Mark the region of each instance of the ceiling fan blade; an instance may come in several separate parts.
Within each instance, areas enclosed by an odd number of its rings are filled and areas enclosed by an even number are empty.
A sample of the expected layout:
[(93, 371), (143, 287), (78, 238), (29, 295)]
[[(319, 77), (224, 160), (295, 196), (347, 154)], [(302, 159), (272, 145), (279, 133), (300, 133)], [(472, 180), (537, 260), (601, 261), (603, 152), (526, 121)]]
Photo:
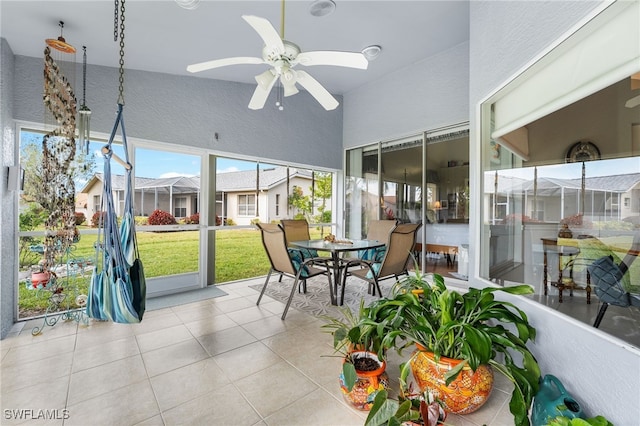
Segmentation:
[(296, 70), (297, 82), (305, 88), (326, 110), (334, 110), (339, 104), (337, 100), (316, 80), (304, 71)]
[(277, 75), (272, 73), (271, 79), (265, 82), (264, 83), (265, 72), (255, 78), (261, 77), (263, 79), (263, 83), (257, 85), (253, 95), (248, 106), (250, 109), (257, 110), (263, 108), (265, 104), (271, 90), (277, 79)]
[(283, 42), (279, 34), (267, 19), (251, 15), (243, 15), (242, 18), (252, 26), (252, 27), (264, 41), (265, 45), (270, 48), (276, 48), (279, 53), (284, 53), (285, 50)]
[(190, 65), (187, 67), (187, 71), (194, 73), (207, 70), (231, 65), (244, 64), (261, 64), (265, 62), (262, 58), (252, 57), (232, 57), (223, 59), (209, 61)]
[(369, 62), (362, 53), (353, 52), (331, 51), (313, 51), (309, 52), (302, 52), (297, 56), (296, 61), (302, 65), (306, 66), (323, 65), (339, 66), (362, 69), (367, 69)]
[(633, 108), (639, 105), (640, 105), (640, 95), (638, 95), (626, 101), (625, 106), (627, 108)]

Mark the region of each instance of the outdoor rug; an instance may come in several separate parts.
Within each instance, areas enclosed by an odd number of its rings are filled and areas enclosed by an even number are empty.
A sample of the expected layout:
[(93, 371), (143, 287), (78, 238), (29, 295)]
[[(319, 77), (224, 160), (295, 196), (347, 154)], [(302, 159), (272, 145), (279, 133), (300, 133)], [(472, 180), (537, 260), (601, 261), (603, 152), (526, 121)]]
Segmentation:
[(205, 288), (179, 293), (149, 298), (146, 301), (146, 310), (150, 311), (170, 307), (186, 304), (208, 299), (227, 295), (228, 294), (215, 285), (211, 285)]
[[(326, 315), (335, 316), (339, 311), (340, 307), (331, 305), (327, 280), (323, 275), (307, 280), (307, 293), (297, 292), (293, 296), (291, 307), (317, 317)], [(364, 299), (366, 305), (379, 298), (377, 294), (373, 296), (367, 293), (368, 283), (353, 277), (349, 277), (346, 284), (344, 306), (348, 306), (353, 312), (358, 312), (360, 301)], [(282, 282), (278, 282), (277, 277), (272, 278), (266, 288), (265, 295), (286, 304), (293, 284), (293, 279), (283, 278)], [(383, 296), (388, 296), (391, 288), (396, 283), (393, 278), (379, 282)], [(258, 292), (262, 291), (263, 283), (248, 286)]]

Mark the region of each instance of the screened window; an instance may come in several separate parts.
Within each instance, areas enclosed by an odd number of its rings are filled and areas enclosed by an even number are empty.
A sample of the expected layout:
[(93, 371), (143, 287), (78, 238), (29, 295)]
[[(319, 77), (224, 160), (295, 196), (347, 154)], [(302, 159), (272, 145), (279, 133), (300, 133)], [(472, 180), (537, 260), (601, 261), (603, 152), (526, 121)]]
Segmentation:
[(186, 197), (178, 197), (175, 199), (174, 216), (176, 217), (180, 217), (180, 218), (188, 216), (187, 215), (187, 201)]
[(238, 216), (256, 216), (256, 199), (254, 194), (246, 194), (244, 195), (238, 195)]

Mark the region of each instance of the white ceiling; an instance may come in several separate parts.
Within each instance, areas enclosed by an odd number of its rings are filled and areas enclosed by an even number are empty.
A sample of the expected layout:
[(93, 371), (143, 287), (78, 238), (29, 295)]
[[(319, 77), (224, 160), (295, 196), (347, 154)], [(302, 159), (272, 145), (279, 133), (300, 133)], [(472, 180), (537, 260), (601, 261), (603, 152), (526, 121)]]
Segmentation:
[[(299, 45), (303, 51), (322, 50), (360, 51), (368, 45), (377, 44), (383, 48), (381, 55), (364, 70), (324, 66), (311, 67), (306, 70), (334, 94), (342, 94), (468, 40), (469, 36), (469, 1), (388, 1), (336, 0), (336, 12), (324, 17), (314, 17), (308, 13), (312, 0), (288, 0), (285, 5), (285, 38)], [(280, 0), (242, 1), (202, 0), (196, 10), (185, 10), (172, 1), (125, 0), (125, 68), (249, 83), (255, 84), (254, 76), (268, 69), (267, 65), (238, 65), (192, 74), (185, 71), (188, 64), (235, 56), (261, 57), (262, 41), (251, 27), (240, 17), (245, 14), (267, 18), (280, 31), (281, 4)], [(59, 1), (1, 0), (0, 5), (0, 36), (5, 38), (16, 55), (42, 57), (46, 39), (60, 36), (59, 21), (64, 21), (63, 37), (77, 48), (76, 63), (82, 63), (82, 45), (87, 46), (88, 64), (118, 67), (120, 45), (113, 40), (114, 0)]]

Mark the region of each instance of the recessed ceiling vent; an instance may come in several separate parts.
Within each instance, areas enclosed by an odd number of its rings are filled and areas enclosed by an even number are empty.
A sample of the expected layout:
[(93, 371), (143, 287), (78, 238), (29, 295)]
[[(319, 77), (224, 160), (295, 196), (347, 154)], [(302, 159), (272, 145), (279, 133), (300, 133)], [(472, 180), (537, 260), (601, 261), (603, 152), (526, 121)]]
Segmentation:
[(336, 6), (335, 2), (331, 0), (316, 0), (311, 4), (310, 9), (310, 15), (317, 17), (322, 17), (331, 14), (335, 10)]

